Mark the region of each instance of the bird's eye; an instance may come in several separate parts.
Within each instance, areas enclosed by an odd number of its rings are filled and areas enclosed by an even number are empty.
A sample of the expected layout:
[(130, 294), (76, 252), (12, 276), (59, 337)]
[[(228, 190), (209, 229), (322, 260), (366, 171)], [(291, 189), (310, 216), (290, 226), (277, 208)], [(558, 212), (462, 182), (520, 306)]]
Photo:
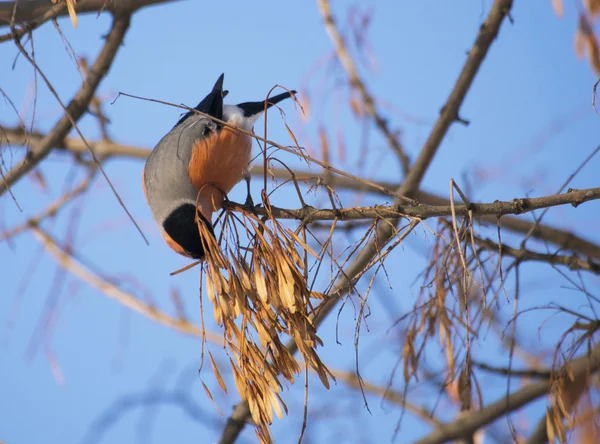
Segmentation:
[(209, 126), (204, 127), (203, 136), (208, 136), (211, 132), (211, 130)]

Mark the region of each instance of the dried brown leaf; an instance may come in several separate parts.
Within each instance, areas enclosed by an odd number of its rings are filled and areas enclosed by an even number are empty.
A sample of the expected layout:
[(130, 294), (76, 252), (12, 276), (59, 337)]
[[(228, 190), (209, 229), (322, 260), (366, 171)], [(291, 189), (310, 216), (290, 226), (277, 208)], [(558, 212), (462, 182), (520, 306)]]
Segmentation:
[(324, 163), (330, 166), (330, 161), (329, 144), (327, 134), (325, 128), (321, 125), (318, 130), (320, 146), (321, 148), (321, 155)]
[(315, 370), (321, 381), (321, 382), (326, 389), (328, 389), (331, 387), (330, 386), (327, 374), (324, 369), (320, 368), (322, 369), (315, 369)]
[(282, 419), (283, 415), (282, 411), (281, 406), (278, 401), (278, 397), (276, 397), (274, 393), (270, 390), (267, 391), (267, 392), (271, 406), (273, 409), (278, 419)]
[(588, 54), (589, 61), (592, 68), (597, 75), (600, 75), (600, 47), (597, 40), (596, 36), (593, 32), (586, 35), (586, 39)]
[(555, 443), (556, 439), (556, 435), (554, 425), (551, 409), (548, 409), (546, 415), (546, 425), (548, 441), (551, 443)]
[(227, 393), (227, 388), (221, 375), (218, 369), (211, 352), (209, 350), (208, 353), (212, 369), (214, 374), (221, 389), (226, 393)]
[(256, 266), (254, 277), (256, 286), (256, 290), (259, 297), (261, 301), (265, 305), (269, 303), (269, 294), (266, 286), (265, 279), (260, 269)]
[(362, 107), (360, 103), (357, 98), (353, 95), (350, 98), (350, 108), (355, 116), (355, 117), (360, 118), (362, 117), (363, 113)]
[(564, 10), (562, 0), (552, 0), (553, 10), (554, 8), (555, 14), (559, 17), (563, 17), (564, 14)]
[(293, 284), (291, 288), (290, 288), (285, 277), (281, 268), (280, 267), (277, 271), (278, 288), (279, 292), (279, 298), (283, 307), (293, 313), (296, 311), (296, 305), (293, 292)]
[(68, 12), (73, 26), (75, 28), (77, 27), (78, 21), (77, 16), (75, 10), (75, 6), (76, 0), (66, 0)]
[(594, 18), (599, 14), (600, 14), (600, 0), (584, 0), (584, 6), (591, 16)]
[(294, 134), (287, 124), (287, 123), (284, 122), (284, 124), (288, 133), (292, 139), (294, 143), (295, 146), (299, 148), (300, 145), (299, 144)]
[(321, 259), (319, 257), (313, 249), (309, 246), (295, 233), (291, 230), (288, 230), (288, 234), (293, 237), (294, 241), (298, 243), (303, 249), (313, 256), (316, 260), (317, 260)]
[(585, 40), (584, 35), (580, 29), (578, 28), (576, 31), (575, 36), (575, 40), (574, 44), (575, 48), (575, 52), (578, 59), (582, 59), (584, 55), (585, 44)]
[(222, 418), (223, 417), (224, 417), (223, 413), (221, 411), (218, 407), (210, 391), (206, 385), (202, 380), (201, 382), (203, 387), (207, 395), (215, 408)]
[(237, 393), (241, 396), (242, 400), (246, 400), (246, 398), (242, 395), (245, 393), (245, 389), (244, 380), (239, 370), (239, 369), (232, 359), (230, 357), (230, 362), (234, 379), (234, 383), (236, 387)]
[(47, 183), (43, 174), (39, 168), (35, 168), (30, 175), (31, 179), (39, 186), (44, 193), (48, 193), (48, 188)]

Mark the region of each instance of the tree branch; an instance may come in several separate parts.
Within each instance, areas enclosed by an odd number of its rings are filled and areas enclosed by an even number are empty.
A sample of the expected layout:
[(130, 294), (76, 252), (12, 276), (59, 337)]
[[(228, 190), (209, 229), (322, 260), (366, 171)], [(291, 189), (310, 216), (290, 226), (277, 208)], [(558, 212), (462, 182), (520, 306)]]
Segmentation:
[[(17, 7), (15, 18), (15, 24), (26, 24), (27, 32), (32, 29), (53, 18), (68, 15), (64, 1), (59, 4), (55, 5), (47, 0), (22, 0), (18, 1), (4, 1), (0, 2), (0, 27), (9, 26), (14, 8), (16, 3)], [(75, 12), (80, 13), (101, 12), (105, 11), (114, 13), (118, 13), (126, 11), (131, 12), (153, 4), (166, 3), (175, 1), (177, 0), (78, 0), (75, 5)]]
[[(564, 250), (569, 250), (593, 259), (600, 260), (600, 246), (568, 231), (542, 224), (534, 230), (532, 237), (549, 242)], [(108, 140), (87, 141), (93, 148), (95, 153), (101, 158), (108, 159), (118, 157), (132, 158), (144, 160), (152, 150), (141, 147), (116, 143)], [(308, 181), (333, 187), (364, 192), (381, 192), (363, 183), (348, 178), (333, 175), (321, 176), (315, 174), (310, 171), (295, 171), (294, 172), (297, 181)], [(20, 127), (0, 127), (0, 146), (7, 144), (18, 146), (25, 146), (29, 143), (38, 144), (45, 136), (39, 132), (27, 133)], [(502, 218), (502, 228), (519, 233), (528, 233), (535, 224), (517, 217), (506, 216)], [(67, 137), (58, 143), (55, 148), (79, 155), (85, 155), (88, 150), (84, 142), (78, 138)], [(450, 202), (447, 198), (423, 191), (417, 191), (415, 195), (418, 201), (424, 204), (435, 206), (448, 206)], [(284, 168), (270, 168), (268, 173), (276, 178), (286, 180), (291, 179), (289, 171)], [(490, 215), (480, 213), (478, 219), (482, 223), (497, 225), (498, 220), (494, 213)], [(378, 181), (377, 184), (384, 189), (397, 189), (399, 185), (389, 182)], [(252, 169), (252, 174), (262, 178), (264, 174), (263, 166), (255, 165)]]
[[(63, 13), (66, 8), (66, 4), (64, 1), (53, 6), (46, 11), (41, 16), (37, 17), (26, 25), (19, 29), (0, 36), (0, 43), (22, 38), (27, 33), (32, 31), (44, 23), (55, 18), (62, 13)], [(2, 23), (4, 16), (2, 13), (0, 20), (0, 27), (8, 25), (8, 23)], [(10, 22), (11, 15), (8, 15), (8, 21)], [(12, 14), (12, 8), (9, 13)]]
[(565, 266), (572, 270), (580, 270), (589, 271), (596, 274), (600, 274), (600, 263), (592, 261), (591, 259), (585, 260), (575, 256), (552, 254), (545, 254), (536, 252), (523, 248), (516, 249), (505, 244), (500, 245), (489, 239), (476, 239), (477, 243), (485, 248), (499, 253), (503, 256), (510, 256), (522, 262), (529, 261), (536, 261), (543, 262), (554, 265), (560, 265)]
[[(481, 427), (510, 412), (516, 410), (530, 402), (548, 393), (552, 384), (552, 380), (534, 382), (508, 396), (504, 396), (494, 403), (464, 416), (457, 420), (439, 427), (433, 433), (415, 443), (419, 444), (437, 444), (457, 439), (471, 434)], [(589, 354), (573, 360), (554, 374), (565, 370), (570, 378), (577, 379), (598, 371), (600, 367), (600, 344), (595, 346)]]
[(67, 106), (63, 116), (46, 136), (36, 144), (32, 146), (25, 158), (4, 175), (4, 180), (0, 182), (0, 196), (11, 186), (32, 169), (49, 154), (53, 147), (61, 143), (73, 127), (73, 123), (80, 119), (87, 110), (90, 102), (94, 96), (96, 90), (104, 76), (107, 74), (126, 33), (130, 23), (130, 15), (119, 15), (114, 18), (113, 24), (103, 47), (94, 64), (90, 67), (88, 75), (83, 85)]
[[(398, 194), (402, 196), (415, 196), (426, 171), (450, 126), (457, 119), (459, 109), (488, 50), (498, 33), (501, 24), (510, 11), (512, 4), (512, 0), (495, 0), (490, 12), (480, 30), (459, 77), (439, 117), (422, 149), (418, 158), (406, 177), (405, 182), (398, 190)], [(396, 233), (395, 225), (399, 218), (394, 218), (394, 224), (380, 224), (374, 237), (363, 249), (359, 255), (354, 261), (342, 274), (332, 290), (314, 320), (315, 325), (321, 324), (343, 295), (351, 290), (355, 282), (356, 277), (361, 275), (362, 271)], [(238, 419), (235, 423), (227, 423), (220, 444), (233, 443), (246, 423)], [(318, 6), (325, 21), (330, 14), (328, 0), (318, 0)], [(234, 409), (246, 418), (250, 417), (247, 403), (242, 402)], [(295, 342), (291, 340), (287, 347), (293, 354), (297, 350)], [(402, 201), (396, 200), (395, 204), (400, 205)]]
[(364, 83), (361, 79), (356, 68), (353, 60), (349, 53), (343, 38), (336, 27), (327, 2), (321, 2), (320, 6), (325, 23), (324, 27), (334, 44), (337, 56), (346, 71), (348, 75), (351, 86), (357, 89), (362, 97), (365, 106), (365, 110), (374, 120), (376, 125), (383, 134), (389, 145), (399, 158), (405, 174), (407, 173), (410, 167), (409, 159), (403, 147), (396, 136), (389, 130), (387, 122), (377, 111), (375, 105), (375, 101), (368, 91)]
[(175, 318), (143, 302), (131, 294), (124, 291), (108, 280), (103, 278), (86, 267), (67, 251), (59, 246), (58, 242), (42, 229), (33, 225), (30, 229), (36, 238), (59, 265), (63, 268), (98, 290), (103, 294), (135, 312), (139, 313), (157, 323), (167, 326), (185, 334), (200, 337), (204, 337), (219, 344), (223, 343), (223, 338), (218, 334), (204, 331), (199, 327), (182, 318)]
[[(343, 220), (386, 219), (404, 217), (422, 219), (427, 219), (432, 217), (463, 216), (468, 216), (469, 212), (479, 215), (494, 215), (498, 217), (508, 214), (522, 214), (539, 209), (568, 204), (576, 206), (589, 201), (600, 199), (600, 187), (587, 189), (573, 190), (566, 193), (535, 198), (517, 198), (510, 201), (496, 201), (492, 203), (475, 203), (455, 205), (453, 209), (451, 205), (437, 206), (421, 204), (417, 206), (399, 206), (377, 205), (370, 207), (359, 207), (336, 209), (317, 209), (309, 206), (299, 209), (287, 209), (271, 206), (269, 211), (276, 219), (296, 219), (308, 223), (318, 220)], [(520, 255), (523, 260), (543, 260), (544, 257), (553, 255), (540, 255), (526, 250), (522, 253), (515, 249), (503, 245), (502, 248), (506, 248), (507, 253), (516, 257)], [(224, 202), (223, 208), (257, 212), (260, 215), (267, 215), (266, 209), (259, 207), (249, 207), (233, 202)], [(581, 265), (582, 268), (594, 271), (593, 265)], [(566, 261), (561, 262), (560, 256), (556, 261), (565, 265), (570, 265)], [(572, 265), (576, 265), (574, 260)]]

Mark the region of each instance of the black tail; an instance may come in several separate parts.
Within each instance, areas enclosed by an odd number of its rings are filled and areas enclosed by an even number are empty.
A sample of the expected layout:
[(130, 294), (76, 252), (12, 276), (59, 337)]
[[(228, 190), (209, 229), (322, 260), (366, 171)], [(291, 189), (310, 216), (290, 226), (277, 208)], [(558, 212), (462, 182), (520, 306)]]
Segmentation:
[[(265, 107), (265, 101), (261, 101), (257, 102), (246, 102), (236, 105), (244, 111), (244, 116), (249, 117), (260, 113), (264, 111)], [(294, 91), (279, 94), (268, 99), (267, 108), (269, 108), (274, 105), (288, 98), (293, 94), (295, 95), (297, 91), (293, 90)]]
[[(221, 120), (223, 119), (223, 98), (229, 91), (223, 91), (224, 72), (217, 80), (212, 90), (194, 109), (200, 112), (204, 113)], [(179, 125), (194, 113), (190, 110), (178, 121), (175, 127)]]

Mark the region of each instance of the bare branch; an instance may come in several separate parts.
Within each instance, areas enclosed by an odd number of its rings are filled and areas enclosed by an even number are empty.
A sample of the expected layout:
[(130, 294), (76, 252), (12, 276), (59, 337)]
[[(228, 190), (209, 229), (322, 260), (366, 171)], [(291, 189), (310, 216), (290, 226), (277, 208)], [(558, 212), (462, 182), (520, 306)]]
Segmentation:
[[(107, 140), (88, 141), (88, 144), (91, 146), (98, 157), (106, 159), (117, 156), (121, 157), (139, 159), (146, 159), (151, 152), (148, 148), (126, 145), (117, 143)], [(22, 128), (17, 127), (13, 128), (0, 126), (5, 140), (0, 140), (0, 146), (4, 144), (9, 144), (18, 146), (37, 145), (41, 143), (48, 135), (37, 132), (25, 133)], [(67, 137), (57, 141), (53, 148), (67, 151), (71, 153), (80, 155), (89, 153), (86, 144), (79, 138), (71, 137)]]
[[(66, 10), (66, 2), (62, 2), (57, 4), (56, 4), (48, 9), (40, 16), (31, 21), (25, 26), (20, 29), (0, 36), (0, 43), (12, 40), (16, 38), (19, 39), (29, 32), (35, 29), (44, 23), (54, 18), (55, 18)], [(8, 25), (12, 12), (12, 6), (7, 15), (7, 23), (2, 23), (5, 18), (2, 10), (0, 9), (0, 27)], [(5, 3), (0, 3), (0, 8), (2, 8)], [(9, 3), (14, 4), (14, 1)]]
[(45, 218), (54, 216), (57, 212), (69, 202), (87, 190), (96, 171), (91, 171), (85, 179), (78, 185), (71, 190), (65, 193), (58, 199), (37, 215), (30, 218), (23, 223), (7, 231), (0, 234), (0, 241), (2, 241), (17, 235), (40, 223)]
[[(453, 422), (441, 426), (428, 436), (418, 441), (417, 444), (436, 444), (454, 440), (472, 433), (481, 427), (510, 412), (516, 410), (530, 402), (548, 393), (552, 384), (551, 380), (532, 383), (506, 397), (502, 397), (496, 402), (462, 417)], [(577, 358), (571, 361), (558, 372), (564, 370), (569, 372), (573, 379), (578, 379), (600, 370), (600, 345), (596, 345), (588, 355)]]
[(106, 39), (105, 43), (96, 60), (90, 69), (85, 82), (67, 106), (63, 116), (54, 127), (42, 140), (35, 144), (27, 154), (25, 158), (4, 175), (5, 181), (0, 182), (0, 195), (32, 169), (49, 154), (52, 149), (62, 141), (73, 127), (73, 123), (80, 119), (87, 110), (90, 102), (94, 96), (97, 88), (109, 69), (123, 40), (130, 23), (130, 18), (127, 14), (115, 18), (113, 25)]
[[(600, 187), (587, 189), (571, 190), (566, 193), (535, 198), (517, 198), (510, 201), (496, 201), (492, 203), (469, 203), (469, 205), (441, 206), (424, 205), (412, 206), (400, 206), (376, 205), (372, 207), (359, 207), (340, 209), (318, 209), (307, 206), (301, 209), (287, 209), (270, 206), (271, 215), (279, 219), (298, 219), (307, 223), (318, 220), (351, 220), (404, 217), (422, 219), (451, 216), (454, 212), (456, 216), (468, 216), (469, 212), (480, 215), (494, 215), (498, 217), (508, 214), (522, 214), (539, 209), (568, 204), (576, 206), (589, 201), (600, 199)], [(232, 210), (256, 211), (260, 215), (267, 215), (266, 209), (259, 207), (249, 207), (233, 202), (225, 202), (223, 207)], [(515, 255), (517, 250), (505, 247)], [(584, 268), (593, 271), (593, 266)], [(536, 260), (542, 260), (539, 255)]]
[[(434, 126), (419, 156), (407, 176), (405, 181), (399, 189), (398, 194), (403, 195), (414, 196), (419, 187), (424, 174), (448, 129), (455, 120), (459, 109), (480, 65), (497, 34), (502, 22), (508, 14), (512, 5), (512, 0), (495, 0), (487, 19), (481, 27), (474, 45), (470, 52), (462, 71), (438, 120)], [(352, 288), (354, 276), (359, 275), (364, 268), (368, 264), (396, 233), (396, 231), (391, 224), (380, 224), (375, 239), (363, 248), (360, 255), (348, 268), (331, 292), (326, 304), (315, 320), (317, 324), (321, 323), (337, 303), (340, 297)], [(399, 200), (395, 205), (400, 205)]]
[[(569, 250), (594, 259), (600, 259), (600, 246), (578, 236), (573, 233), (546, 225), (540, 224), (533, 232), (532, 237), (549, 242), (564, 250)], [(106, 140), (88, 141), (99, 157), (106, 159), (117, 157), (133, 158), (145, 160), (151, 151), (147, 148), (121, 144)], [(328, 185), (333, 188), (343, 188), (351, 190), (366, 192), (379, 192), (379, 190), (371, 187), (362, 182), (348, 178), (332, 175), (320, 176), (308, 171), (294, 171), (295, 176), (298, 181), (309, 181), (318, 184)], [(29, 141), (33, 144), (39, 143), (45, 136), (39, 132), (25, 133), (21, 127), (0, 127), (4, 137), (0, 141), (0, 146), (5, 143), (21, 146), (25, 146)], [(505, 215), (502, 219), (502, 228), (519, 233), (529, 233), (535, 224), (523, 219)], [(55, 148), (77, 154), (86, 154), (88, 150), (82, 139), (67, 137), (57, 144)], [(418, 191), (415, 195), (418, 201), (424, 204), (441, 207), (449, 205), (449, 200), (444, 197), (423, 191)], [(271, 167), (268, 173), (274, 177), (280, 179), (289, 180), (291, 176), (287, 169)], [(496, 212), (489, 215), (480, 213), (478, 220), (483, 223), (497, 225)], [(377, 181), (378, 186), (384, 189), (396, 189), (400, 185), (389, 182)], [(252, 168), (252, 174), (259, 177), (265, 176), (263, 166), (257, 165)]]
[[(53, 18), (69, 15), (64, 2), (58, 5), (54, 5), (47, 0), (23, 0), (19, 1), (4, 1), (0, 2), (0, 27), (9, 25), (16, 4), (15, 24), (26, 24), (27, 32), (32, 29)], [(105, 12), (120, 13), (126, 11), (130, 13), (146, 6), (163, 3), (173, 2), (177, 0), (78, 0), (75, 6), (76, 13)]]
[(203, 337), (204, 333), (206, 338), (221, 345), (223, 341), (222, 336), (209, 332), (203, 332), (201, 328), (191, 323), (185, 319), (172, 317), (160, 311), (154, 307), (147, 305), (131, 294), (124, 291), (114, 284), (91, 271), (59, 245), (49, 234), (37, 226), (34, 226), (29, 229), (56, 261), (58, 265), (64, 268), (108, 297), (128, 308), (147, 317), (156, 322), (167, 326), (188, 335)]
[[(490, 12), (480, 29), (474, 45), (470, 52), (460, 75), (441, 114), (415, 163), (409, 172), (404, 183), (398, 190), (398, 194), (402, 196), (415, 196), (426, 171), (450, 126), (458, 117), (458, 111), (487, 52), (498, 33), (502, 22), (507, 16), (512, 6), (512, 0), (495, 0)], [(387, 243), (397, 232), (394, 224), (383, 223), (378, 227), (377, 232), (373, 239), (362, 249), (361, 253), (340, 277), (329, 295), (329, 299), (323, 303), (319, 313), (315, 318), (314, 323), (319, 326), (337, 304), (341, 297), (352, 289), (356, 276), (360, 276), (364, 269)], [(220, 443), (224, 444), (232, 442), (236, 439), (245, 423), (237, 418), (235, 423), (228, 421), (225, 431)], [(249, 411), (246, 402), (237, 405), (235, 411), (248, 417)], [(297, 350), (294, 342), (289, 342), (288, 347), (293, 353)], [(321, 11), (327, 0), (318, 0)], [(396, 206), (401, 203), (397, 199)]]
[(565, 266), (572, 270), (582, 270), (589, 271), (596, 274), (600, 274), (600, 263), (589, 260), (585, 260), (575, 256), (571, 256), (554, 254), (545, 254), (536, 252), (523, 248), (516, 249), (505, 244), (499, 245), (488, 238), (483, 240), (476, 240), (477, 243), (485, 248), (498, 252), (503, 256), (507, 255), (519, 260), (520, 262), (531, 261), (545, 262), (549, 264)]
[(404, 173), (407, 173), (410, 167), (409, 159), (404, 148), (400, 143), (397, 138), (389, 129), (386, 121), (377, 111), (374, 100), (368, 91), (364, 83), (361, 79), (355, 66), (354, 62), (338, 29), (335, 25), (330, 9), (328, 1), (320, 1), (318, 2), (325, 24), (325, 29), (329, 35), (334, 44), (337, 56), (347, 72), (351, 86), (357, 89), (360, 93), (365, 106), (365, 111), (374, 119), (375, 123), (384, 136), (389, 145), (396, 154), (400, 160)]
[(380, 387), (367, 381), (359, 381), (359, 379), (355, 372), (342, 371), (338, 370), (332, 370), (332, 372), (338, 381), (341, 381), (358, 390), (364, 390), (378, 395), (388, 401), (398, 405), (414, 414), (416, 416), (435, 426), (440, 426), (442, 423), (432, 415), (432, 413), (425, 408), (410, 403), (403, 394), (384, 387)]

